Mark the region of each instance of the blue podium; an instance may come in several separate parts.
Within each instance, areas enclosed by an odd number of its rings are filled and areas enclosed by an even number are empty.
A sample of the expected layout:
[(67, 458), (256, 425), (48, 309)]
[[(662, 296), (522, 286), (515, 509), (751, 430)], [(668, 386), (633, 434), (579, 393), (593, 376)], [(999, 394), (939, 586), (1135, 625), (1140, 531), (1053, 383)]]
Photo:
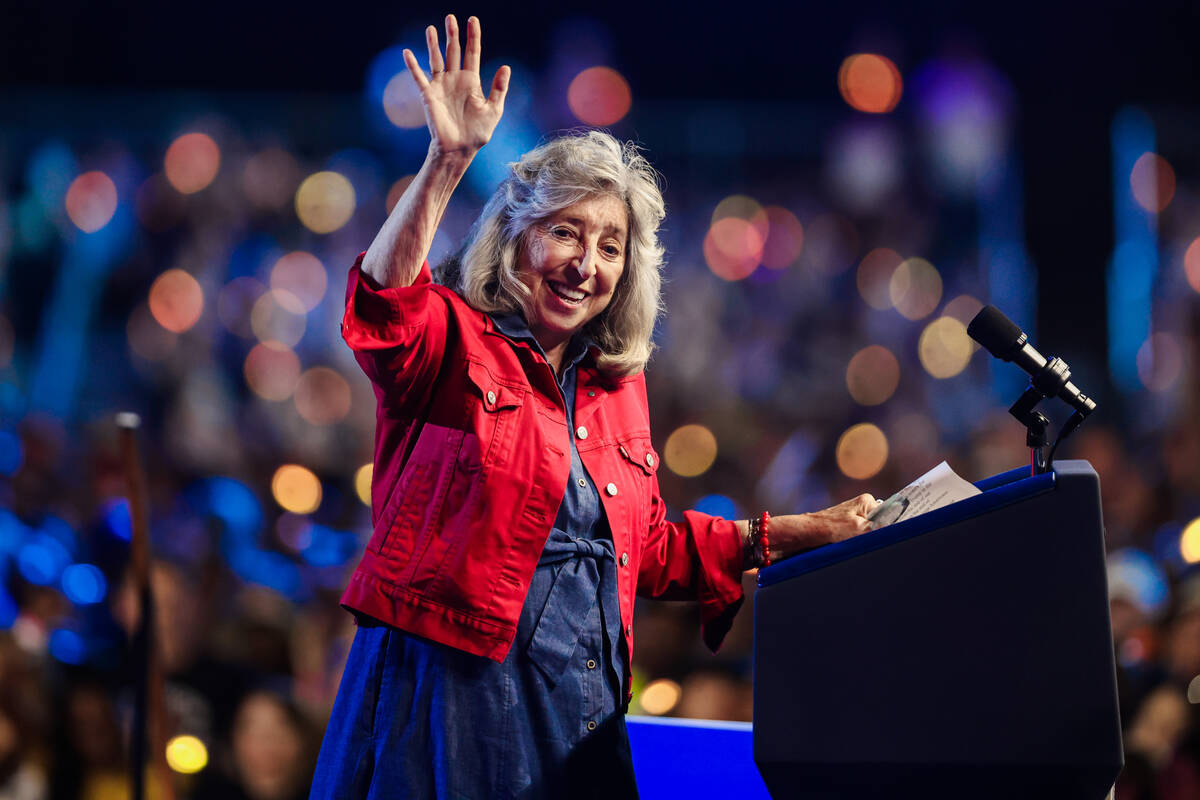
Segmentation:
[(1047, 474), (1031, 476), (1025, 467), (977, 483), (982, 494), (850, 540), (820, 548), (760, 571), (755, 607), (753, 756), (772, 798), (922, 798), (1101, 800), (1113, 784), (1123, 762), (1108, 604), (1098, 476), (1086, 461), (1061, 461)]

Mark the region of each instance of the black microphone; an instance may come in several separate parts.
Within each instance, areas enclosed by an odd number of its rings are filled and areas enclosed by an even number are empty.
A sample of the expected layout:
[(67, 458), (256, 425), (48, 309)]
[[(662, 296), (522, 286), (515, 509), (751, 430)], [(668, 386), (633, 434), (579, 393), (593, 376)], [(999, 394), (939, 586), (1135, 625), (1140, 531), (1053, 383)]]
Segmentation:
[(1073, 407), (1082, 418), (1095, 410), (1096, 404), (1070, 381), (1071, 374), (1067, 364), (1058, 358), (1046, 359), (1029, 343), (1027, 335), (995, 306), (985, 305), (972, 320), (967, 329), (968, 335), (996, 357), (1007, 362), (1013, 362), (1031, 376), (1033, 386), (1045, 397), (1057, 396)]

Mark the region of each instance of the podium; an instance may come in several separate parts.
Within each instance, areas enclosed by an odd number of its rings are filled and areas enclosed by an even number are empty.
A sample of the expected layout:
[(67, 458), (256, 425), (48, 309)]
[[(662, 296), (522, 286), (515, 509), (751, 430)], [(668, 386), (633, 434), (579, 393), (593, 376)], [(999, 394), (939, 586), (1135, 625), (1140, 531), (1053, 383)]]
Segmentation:
[(1107, 590), (1098, 476), (1086, 461), (1059, 461), (1049, 473), (1030, 477), (1028, 466), (978, 482), (979, 495), (853, 539), (819, 548), (760, 571), (755, 601), (753, 754), (772, 798), (921, 798), (1102, 800), (1113, 784), (1123, 762)]

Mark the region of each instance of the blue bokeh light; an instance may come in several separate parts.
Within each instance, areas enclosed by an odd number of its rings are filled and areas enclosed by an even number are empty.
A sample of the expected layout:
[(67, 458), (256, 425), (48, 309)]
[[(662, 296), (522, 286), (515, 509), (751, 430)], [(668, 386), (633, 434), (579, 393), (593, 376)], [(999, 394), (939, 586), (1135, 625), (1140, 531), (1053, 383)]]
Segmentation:
[(734, 520), (743, 518), (736, 502), (730, 497), (719, 494), (712, 494), (701, 498), (694, 503), (694, 510), (714, 516), (721, 517), (725, 519)]
[(70, 664), (81, 664), (86, 658), (86, 642), (80, 634), (68, 629), (56, 629), (49, 635), (48, 648), (51, 655), (59, 661)]
[(10, 476), (15, 474), (23, 464), (24, 453), (20, 438), (12, 431), (0, 431), (0, 475)]
[(63, 572), (61, 582), (64, 593), (74, 603), (78, 605), (88, 605), (101, 602), (107, 594), (107, 582), (104, 575), (100, 569), (94, 565), (85, 563), (69, 565)]
[(1110, 596), (1125, 595), (1138, 604), (1145, 613), (1153, 615), (1164, 609), (1169, 599), (1169, 589), (1167, 576), (1150, 555), (1142, 551), (1131, 548), (1124, 548), (1113, 553), (1108, 558), (1107, 567)]
[(279, 553), (248, 547), (242, 547), (230, 554), (230, 563), (235, 573), (243, 580), (270, 588), (293, 600), (301, 600), (302, 582), (298, 566), (285, 556)]
[(56, 583), (71, 560), (70, 555), (62, 544), (52, 537), (39, 533), (21, 548), (17, 557), (19, 573), (29, 582), (38, 585), (48, 585)]
[(6, 630), (12, 627), (18, 615), (18, 608), (15, 601), (2, 585), (0, 585), (0, 629)]
[(125, 541), (130, 541), (132, 536), (132, 523), (130, 505), (126, 498), (115, 498), (108, 501), (104, 507), (102, 513), (105, 529), (115, 537)]
[(309, 530), (310, 538), (309, 544), (302, 550), (302, 556), (307, 563), (320, 567), (342, 565), (347, 563), (357, 552), (359, 548), (358, 537), (352, 533), (333, 529), (322, 525), (313, 524)]
[(226, 477), (212, 477), (190, 490), (194, 505), (200, 506), (196, 510), (215, 516), (225, 524), (228, 533), (240, 542), (254, 542), (263, 524), (263, 510), (259, 500), (252, 490), (240, 481)]
[(12, 512), (5, 509), (0, 509), (0, 553), (15, 553), (24, 543), (29, 533), (28, 527), (17, 518)]

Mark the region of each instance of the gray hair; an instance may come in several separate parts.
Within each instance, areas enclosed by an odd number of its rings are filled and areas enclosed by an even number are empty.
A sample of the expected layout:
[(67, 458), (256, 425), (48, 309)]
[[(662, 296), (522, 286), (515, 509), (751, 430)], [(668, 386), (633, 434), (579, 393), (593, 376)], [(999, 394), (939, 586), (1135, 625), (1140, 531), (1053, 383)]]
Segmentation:
[(510, 165), (511, 171), (484, 208), (459, 252), (437, 268), (437, 281), (457, 291), (472, 307), (485, 312), (523, 312), (529, 318), (530, 291), (518, 277), (517, 260), (526, 233), (536, 224), (583, 199), (597, 195), (613, 195), (622, 201), (627, 209), (629, 230), (624, 269), (609, 306), (585, 328), (600, 350), (596, 366), (613, 377), (642, 372), (653, 351), (652, 334), (661, 305), (660, 286), (664, 251), (656, 232), (666, 213), (657, 173), (633, 143), (622, 143), (607, 133), (590, 131), (565, 135), (541, 145)]

